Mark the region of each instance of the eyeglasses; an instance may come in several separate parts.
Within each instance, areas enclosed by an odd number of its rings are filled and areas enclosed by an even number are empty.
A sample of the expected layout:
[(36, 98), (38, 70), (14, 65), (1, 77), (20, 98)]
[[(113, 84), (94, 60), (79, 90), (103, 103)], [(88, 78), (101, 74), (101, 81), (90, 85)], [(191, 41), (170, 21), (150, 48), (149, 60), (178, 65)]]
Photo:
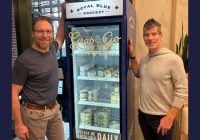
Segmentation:
[(43, 34), (46, 33), (47, 35), (51, 35), (52, 34), (52, 30), (39, 30), (35, 29), (33, 30), (39, 34)]

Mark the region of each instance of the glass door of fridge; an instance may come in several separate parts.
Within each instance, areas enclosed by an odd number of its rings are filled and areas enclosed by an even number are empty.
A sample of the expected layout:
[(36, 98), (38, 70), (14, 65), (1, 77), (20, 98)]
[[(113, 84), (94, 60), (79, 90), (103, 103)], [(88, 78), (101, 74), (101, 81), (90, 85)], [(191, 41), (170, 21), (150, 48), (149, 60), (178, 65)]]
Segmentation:
[(119, 85), (120, 79), (119, 62), (120, 50), (120, 46), (119, 25), (106, 25), (104, 26), (84, 26), (74, 27), (76, 26), (69, 27), (70, 29), (69, 37), (71, 41), (72, 57), (73, 62), (74, 96), (75, 120), (75, 129), (76, 139), (98, 140), (105, 139), (112, 139), (119, 140), (121, 136), (120, 135), (120, 89)]

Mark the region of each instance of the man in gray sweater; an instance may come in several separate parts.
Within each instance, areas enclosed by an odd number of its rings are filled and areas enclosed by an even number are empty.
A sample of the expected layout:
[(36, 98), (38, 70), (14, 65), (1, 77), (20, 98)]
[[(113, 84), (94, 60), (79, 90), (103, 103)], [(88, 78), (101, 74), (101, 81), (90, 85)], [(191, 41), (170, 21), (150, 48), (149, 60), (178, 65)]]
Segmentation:
[(139, 107), (139, 122), (142, 132), (144, 136), (145, 140), (172, 140), (173, 124), (176, 115), (183, 105), (184, 101), (188, 95), (188, 83), (182, 60), (180, 57), (168, 49), (161, 47), (162, 32), (161, 31), (161, 24), (154, 19), (150, 19), (144, 24), (143, 31), (143, 38), (145, 43), (148, 48), (149, 52), (141, 58), (140, 65), (137, 61), (134, 55), (134, 49), (132, 41), (133, 40), (129, 40), (128, 45), (128, 50), (131, 61), (131, 67), (136, 77), (140, 79), (141, 85), (141, 89)]

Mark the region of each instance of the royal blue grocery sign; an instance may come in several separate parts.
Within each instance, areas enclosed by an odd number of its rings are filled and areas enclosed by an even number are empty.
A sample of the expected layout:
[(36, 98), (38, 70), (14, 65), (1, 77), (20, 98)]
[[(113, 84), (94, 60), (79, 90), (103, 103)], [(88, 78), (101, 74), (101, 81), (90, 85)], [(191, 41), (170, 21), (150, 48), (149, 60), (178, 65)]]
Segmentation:
[(112, 16), (118, 16), (123, 15), (123, 0), (87, 0), (89, 1), (75, 2), (67, 2), (66, 5), (66, 18), (69, 19), (77, 18), (94, 17)]

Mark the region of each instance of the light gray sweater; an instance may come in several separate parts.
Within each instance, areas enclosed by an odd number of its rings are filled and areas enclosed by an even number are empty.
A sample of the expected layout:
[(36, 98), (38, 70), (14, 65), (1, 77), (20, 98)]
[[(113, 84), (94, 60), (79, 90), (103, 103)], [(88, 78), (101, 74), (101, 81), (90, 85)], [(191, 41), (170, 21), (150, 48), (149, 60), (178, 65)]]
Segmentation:
[(165, 115), (169, 110), (172, 106), (174, 106), (180, 108), (183, 106), (184, 100), (188, 95), (188, 82), (184, 68), (182, 59), (177, 55), (171, 51), (166, 48), (161, 48), (160, 50), (153, 54), (148, 54), (143, 57), (141, 59), (139, 72), (141, 81), (141, 92), (139, 105), (139, 109), (143, 112), (148, 114), (157, 115)]

